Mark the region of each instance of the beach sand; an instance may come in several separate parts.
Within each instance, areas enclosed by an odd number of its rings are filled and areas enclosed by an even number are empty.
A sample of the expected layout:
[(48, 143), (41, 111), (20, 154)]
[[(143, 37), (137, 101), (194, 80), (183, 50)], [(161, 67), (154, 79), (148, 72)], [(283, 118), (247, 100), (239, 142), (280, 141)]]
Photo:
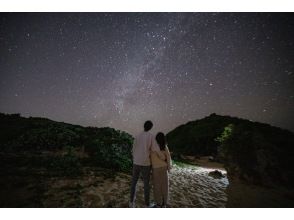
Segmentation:
[[(128, 207), (131, 176), (123, 173), (117, 173), (113, 175), (108, 175), (106, 170), (94, 170), (85, 171), (89, 173), (80, 179), (57, 178), (52, 178), (47, 184), (51, 186), (45, 194), (45, 199), (43, 203), (44, 207)], [(186, 165), (182, 167), (175, 165), (169, 175), (170, 183), (170, 197), (168, 207), (225, 207), (227, 200), (225, 191), (228, 184), (227, 178), (215, 179), (207, 174), (215, 169), (202, 168), (190, 165)], [(137, 186), (136, 207), (144, 207), (143, 186), (143, 181), (140, 179)], [(152, 182), (151, 183), (151, 203), (153, 200)], [(225, 170), (220, 172), (225, 174)]]

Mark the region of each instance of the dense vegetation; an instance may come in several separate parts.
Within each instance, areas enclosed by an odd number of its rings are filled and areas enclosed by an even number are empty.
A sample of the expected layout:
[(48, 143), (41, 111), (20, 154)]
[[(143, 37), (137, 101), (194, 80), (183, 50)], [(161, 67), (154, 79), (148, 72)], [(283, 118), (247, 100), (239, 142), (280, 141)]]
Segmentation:
[(18, 114), (9, 115), (0, 113), (0, 152), (11, 153), (18, 153), (43, 154), (49, 152), (45, 158), (41, 162), (44, 166), (62, 171), (66, 174), (78, 173), (79, 167), (83, 164), (94, 166), (106, 167), (114, 170), (125, 171), (130, 170), (131, 166), (131, 148), (133, 140), (132, 136), (125, 132), (106, 127), (107, 128), (85, 127), (58, 122), (43, 118), (26, 118), (22, 117)]
[(294, 137), (293, 133), (277, 128), (266, 125), (260, 126), (262, 125), (257, 126), (253, 123), (249, 123), (247, 124), (241, 124), (237, 125), (231, 124), (227, 126), (221, 136), (217, 139), (220, 143), (220, 154), (223, 159), (224, 163), (229, 175), (232, 177), (236, 177), (250, 183), (266, 185), (268, 186), (281, 185), (293, 187), (294, 185), (294, 170), (293, 166), (294, 150)]
[(167, 138), (170, 150), (176, 155), (178, 154), (197, 155), (217, 155), (218, 148), (219, 144), (215, 139), (223, 132), (224, 127), (231, 123), (235, 124), (244, 123), (248, 123), (249, 121), (237, 118), (226, 116), (220, 116), (215, 114), (211, 114), (211, 115), (202, 119), (194, 121), (189, 122), (183, 125), (179, 126), (167, 134)]
[(228, 172), (229, 177), (236, 177), (250, 183), (269, 185), (274, 185), (276, 184), (290, 186), (294, 186), (294, 169), (292, 163), (294, 156), (294, 135), (292, 132), (265, 124), (237, 118), (212, 114), (206, 118), (188, 123), (178, 127), (167, 135), (169, 146), (176, 156), (178, 154), (201, 155), (214, 155), (218, 160), (223, 161)]
[[(130, 171), (132, 165), (131, 156), (132, 136), (124, 132), (109, 128), (84, 127), (50, 120), (43, 118), (25, 118), (17, 114), (9, 115), (0, 113), (0, 152), (2, 156), (0, 162), (0, 167), (15, 166), (22, 166), (43, 167), (61, 175), (79, 175), (83, 166), (91, 166), (108, 168), (115, 171)], [(294, 170), (291, 163), (294, 156), (294, 136), (292, 132), (265, 124), (227, 116), (213, 114), (200, 120), (189, 122), (176, 128), (167, 135), (168, 144), (175, 160), (179, 154), (190, 155), (212, 155), (225, 164), (229, 177), (236, 177), (247, 182), (268, 185), (281, 184), (289, 186), (294, 185)], [(16, 159), (10, 160), (7, 155), (23, 154)], [(22, 155), (30, 155), (25, 157)]]

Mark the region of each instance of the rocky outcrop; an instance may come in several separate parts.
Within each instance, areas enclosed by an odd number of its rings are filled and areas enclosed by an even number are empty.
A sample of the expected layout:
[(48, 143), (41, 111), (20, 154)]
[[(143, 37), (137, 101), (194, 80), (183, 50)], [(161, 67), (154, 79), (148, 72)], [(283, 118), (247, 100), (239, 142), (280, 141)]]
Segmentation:
[[(223, 162), (230, 183), (228, 189), (228, 207), (290, 207), (285, 202), (293, 205), (293, 196), (294, 182), (294, 167), (292, 161), (294, 157), (294, 134), (287, 130), (265, 124), (228, 116), (223, 116), (212, 114), (210, 116), (180, 126), (167, 134), (169, 148), (173, 151), (174, 155), (181, 154), (194, 156), (211, 155), (219, 162)], [(211, 173), (210, 176), (217, 177), (218, 173)]]
[(288, 131), (269, 126), (263, 126), (257, 127), (253, 124), (249, 123), (245, 125), (230, 125), (224, 130), (226, 130), (220, 138), (224, 163), (229, 179), (238, 179), (245, 183), (265, 186), (270, 187), (280, 187), (280, 186), (293, 188), (294, 184), (294, 167), (292, 163), (294, 156), (294, 134)]
[(228, 125), (219, 139), (222, 145), (221, 152), (228, 178), (230, 184), (227, 189), (228, 198), (227, 207), (294, 207), (294, 167), (292, 163), (294, 156), (293, 152), (294, 142), (294, 137), (293, 133), (277, 128), (269, 126), (265, 126), (257, 127), (249, 123), (246, 125)]
[(178, 155), (189, 155), (193, 156), (210, 155), (214, 156), (218, 162), (223, 162), (228, 173), (228, 177), (236, 178), (246, 183), (268, 186), (281, 186), (290, 187), (294, 186), (294, 166), (291, 164), (294, 157), (294, 134), (289, 131), (266, 124), (228, 116), (223, 116), (212, 114), (200, 120), (192, 121), (178, 127), (167, 134), (167, 138), (170, 150), (173, 151), (174, 159)]
[(226, 177), (224, 176), (226, 175), (222, 174), (223, 173), (217, 170), (215, 170), (210, 172), (209, 173), (208, 175), (212, 177), (218, 179)]

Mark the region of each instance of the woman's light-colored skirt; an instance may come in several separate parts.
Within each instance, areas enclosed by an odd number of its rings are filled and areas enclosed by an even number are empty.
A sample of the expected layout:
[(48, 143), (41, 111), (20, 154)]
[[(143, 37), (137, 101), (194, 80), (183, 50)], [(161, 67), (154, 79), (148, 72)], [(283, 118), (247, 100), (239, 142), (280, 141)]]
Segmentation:
[(157, 205), (161, 205), (166, 206), (168, 201), (169, 187), (169, 183), (167, 167), (165, 166), (166, 167), (154, 168), (152, 169), (153, 177), (153, 183), (154, 199)]

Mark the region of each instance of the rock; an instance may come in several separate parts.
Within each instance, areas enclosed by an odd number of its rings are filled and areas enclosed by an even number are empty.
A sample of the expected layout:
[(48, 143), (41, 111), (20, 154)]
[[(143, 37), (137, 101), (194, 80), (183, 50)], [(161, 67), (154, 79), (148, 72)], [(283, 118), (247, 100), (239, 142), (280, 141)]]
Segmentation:
[(209, 156), (208, 159), (208, 161), (212, 162), (216, 161), (215, 160), (213, 156)]
[(216, 170), (214, 171), (209, 172), (209, 174), (208, 175), (214, 178), (220, 179), (221, 178), (225, 177), (220, 171)]

